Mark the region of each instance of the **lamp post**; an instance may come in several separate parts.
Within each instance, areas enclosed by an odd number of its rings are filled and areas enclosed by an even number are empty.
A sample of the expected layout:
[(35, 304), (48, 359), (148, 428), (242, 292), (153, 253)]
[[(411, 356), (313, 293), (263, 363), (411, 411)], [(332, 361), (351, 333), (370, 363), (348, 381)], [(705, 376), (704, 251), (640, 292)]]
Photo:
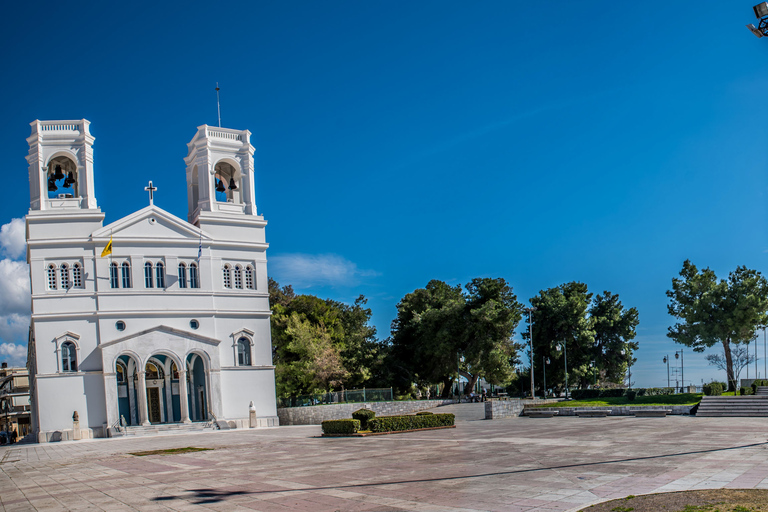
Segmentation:
[(768, 2), (762, 2), (753, 7), (754, 14), (759, 21), (757, 28), (753, 23), (745, 26), (758, 38), (768, 35)]
[(679, 349), (681, 350), (675, 352), (675, 358), (681, 360), (681, 392), (685, 385), (684, 382), (684, 366), (683, 349)]
[(531, 369), (530, 373), (531, 383), (531, 399), (535, 399), (534, 384), (534, 356), (532, 342), (532, 325), (533, 321), (532, 316), (533, 311), (535, 311), (536, 307), (529, 307), (525, 309), (527, 310), (529, 317), (529, 333), (530, 355)]
[(669, 358), (667, 354), (665, 357), (664, 355), (663, 361), (666, 365), (667, 366), (668, 386), (667, 385), (668, 389), (670, 386), (670, 382), (669, 363)]
[(550, 364), (550, 359), (547, 357), (543, 357), (543, 366), (542, 364), (543, 370), (544, 391), (544, 398), (546, 399), (547, 395), (546, 376), (546, 365)]
[[(568, 382), (567, 359), (567, 344), (565, 340), (562, 343), (562, 348), (564, 355), (565, 380), (565, 391), (566, 395), (565, 399), (567, 400), (569, 399), (568, 394)], [(561, 349), (561, 345), (559, 344), (555, 347), (559, 352)]]
[(594, 379), (593, 384), (593, 388), (596, 388), (596, 378), (597, 374), (596, 367), (596, 362), (597, 361), (593, 360), (591, 361), (591, 365), (593, 369), (593, 375)]
[(457, 395), (458, 399), (457, 402), (459, 403), (461, 402), (460, 381), (460, 364), (465, 360), (463, 356), (459, 356), (457, 352)]

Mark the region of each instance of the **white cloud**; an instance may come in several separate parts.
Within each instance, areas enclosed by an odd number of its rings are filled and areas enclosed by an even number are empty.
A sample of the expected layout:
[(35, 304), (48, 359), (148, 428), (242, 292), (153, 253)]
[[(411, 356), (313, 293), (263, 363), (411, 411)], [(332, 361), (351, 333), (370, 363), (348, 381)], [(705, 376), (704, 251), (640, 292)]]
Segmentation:
[(360, 278), (380, 275), (376, 271), (358, 269), (356, 264), (338, 255), (332, 254), (311, 255), (305, 254), (285, 254), (272, 257), (269, 264), (270, 272), (281, 284), (285, 285), (289, 284), (295, 287), (328, 286), (355, 286), (360, 282)]
[(18, 218), (13, 218), (9, 223), (5, 224), (0, 227), (0, 246), (5, 254), (12, 259), (17, 259), (26, 253), (26, 233), (25, 220)]
[(14, 313), (22, 314), (29, 316), (31, 304), (29, 269), (27, 263), (15, 261), (3, 258), (0, 262), (0, 319), (4, 316)]
[(11, 343), (4, 343), (0, 343), (0, 360), (8, 362), (9, 366), (25, 366), (27, 358), (27, 347), (23, 345), (19, 345)]

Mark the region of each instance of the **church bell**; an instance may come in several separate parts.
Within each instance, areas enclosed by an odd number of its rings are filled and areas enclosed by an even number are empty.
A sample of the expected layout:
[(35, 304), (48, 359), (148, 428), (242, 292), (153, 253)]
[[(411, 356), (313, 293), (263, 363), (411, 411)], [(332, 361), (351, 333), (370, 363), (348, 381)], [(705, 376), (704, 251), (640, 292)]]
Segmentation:
[(51, 179), (49, 179), (48, 182), (48, 191), (50, 192), (54, 192), (58, 190), (58, 188), (56, 185), (55, 180)]
[(63, 179), (65, 177), (62, 171), (62, 169), (60, 165), (56, 165), (55, 170), (54, 179), (57, 180)]
[(217, 180), (216, 189), (217, 192), (225, 192), (226, 190), (226, 189), (222, 181), (223, 180)]
[(75, 183), (75, 180), (73, 176), (73, 172), (69, 172), (68, 175), (63, 184), (64, 188), (68, 188), (73, 184)]
[(233, 178), (230, 178), (229, 187), (227, 187), (231, 190), (237, 190), (237, 186), (235, 183)]

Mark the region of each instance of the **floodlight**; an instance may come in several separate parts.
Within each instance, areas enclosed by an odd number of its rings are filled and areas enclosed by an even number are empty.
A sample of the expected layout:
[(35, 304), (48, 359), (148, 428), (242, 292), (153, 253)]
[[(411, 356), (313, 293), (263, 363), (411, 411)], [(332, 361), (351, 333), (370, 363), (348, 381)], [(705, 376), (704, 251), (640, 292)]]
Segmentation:
[(758, 19), (768, 16), (768, 2), (761, 2), (753, 7), (755, 14)]
[(756, 28), (754, 24), (749, 24), (745, 26), (755, 35), (755, 36), (759, 38), (763, 37), (763, 35), (757, 27)]

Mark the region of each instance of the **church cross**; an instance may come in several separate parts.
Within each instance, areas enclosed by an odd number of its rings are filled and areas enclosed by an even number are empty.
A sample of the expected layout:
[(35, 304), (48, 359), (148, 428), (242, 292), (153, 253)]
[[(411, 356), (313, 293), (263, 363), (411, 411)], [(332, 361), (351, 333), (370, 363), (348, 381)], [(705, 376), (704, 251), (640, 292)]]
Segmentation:
[(157, 187), (154, 187), (152, 181), (149, 181), (149, 185), (144, 189), (149, 192), (149, 199), (150, 205), (153, 205), (153, 194), (157, 189)]

